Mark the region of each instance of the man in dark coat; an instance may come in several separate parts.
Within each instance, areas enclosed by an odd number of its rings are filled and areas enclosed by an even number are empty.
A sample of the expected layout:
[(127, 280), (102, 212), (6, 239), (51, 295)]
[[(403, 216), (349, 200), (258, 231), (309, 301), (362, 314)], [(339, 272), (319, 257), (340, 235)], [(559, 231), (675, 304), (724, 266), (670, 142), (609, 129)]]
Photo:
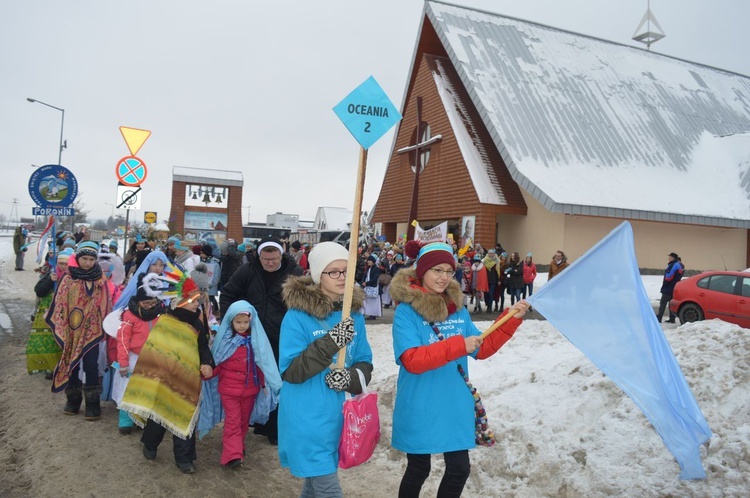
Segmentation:
[[(296, 263), (293, 257), (284, 253), (282, 244), (278, 239), (271, 237), (260, 240), (257, 250), (257, 256), (239, 267), (223, 287), (220, 294), (221, 315), (224, 316), (230, 305), (239, 300), (246, 300), (255, 307), (272, 347), (277, 363), (279, 358), (279, 345), (281, 324), (287, 310), (282, 298), (282, 286), (290, 275), (302, 276), (302, 270)], [(277, 409), (270, 413), (268, 423), (263, 426), (256, 426), (255, 432), (266, 435), (271, 443), (275, 445), (278, 439), (277, 418)]]
[[(236, 242), (231, 239), (222, 242), (219, 247), (221, 252), (221, 264), (220, 291), (227, 284), (237, 269), (243, 264), (242, 261), (244, 254), (238, 253)], [(225, 310), (222, 306), (222, 312)]]
[(13, 240), (14, 251), (16, 255), (15, 262), (15, 271), (23, 271), (25, 253), (27, 252), (27, 247), (25, 247), (27, 240), (27, 236), (23, 234), (24, 227), (18, 226), (15, 231), (14, 235)]
[[(675, 252), (668, 254), (668, 264), (664, 276), (662, 286), (660, 290), (661, 294), (659, 309), (656, 315), (658, 322), (662, 321), (665, 310), (668, 306), (673, 296), (674, 288), (677, 282), (681, 280), (684, 271), (684, 267), (679, 260), (679, 256)], [(670, 316), (667, 323), (675, 323), (676, 316), (670, 311)]]

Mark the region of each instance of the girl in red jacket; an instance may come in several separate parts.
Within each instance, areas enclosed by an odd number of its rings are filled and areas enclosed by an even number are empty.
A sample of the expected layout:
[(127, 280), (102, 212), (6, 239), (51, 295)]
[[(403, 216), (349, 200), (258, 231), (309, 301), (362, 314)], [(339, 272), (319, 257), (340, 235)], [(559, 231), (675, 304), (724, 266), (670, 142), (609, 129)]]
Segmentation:
[[(112, 398), (119, 405), (131, 374), (143, 346), (148, 338), (150, 332), (158, 317), (167, 311), (164, 303), (158, 298), (160, 293), (151, 287), (148, 282), (144, 283), (144, 274), (139, 274), (138, 279), (137, 293), (128, 301), (128, 309), (123, 312), (120, 326), (117, 331), (116, 343), (117, 347), (117, 367), (119, 375), (115, 374), (113, 381)], [(120, 410), (118, 424), (120, 434), (126, 435), (131, 433), (134, 424), (127, 412)]]
[[(270, 389), (277, 395), (281, 386), (281, 378), (272, 348), (255, 309), (246, 301), (242, 300), (234, 303), (228, 309), (214, 340), (212, 351), (216, 365), (213, 371), (213, 377), (218, 376), (218, 391), (225, 417), (222, 439), (222, 447), (221, 464), (233, 469), (241, 467), (245, 452), (245, 440), (256, 400), (262, 389)], [(207, 422), (209, 429), (217, 419)], [(203, 400), (200, 415), (204, 415)]]
[(532, 254), (530, 251), (526, 256), (523, 266), (523, 277), (524, 285), (522, 294), (523, 300), (533, 295), (533, 284), (535, 279), (537, 275), (537, 268), (532, 258)]

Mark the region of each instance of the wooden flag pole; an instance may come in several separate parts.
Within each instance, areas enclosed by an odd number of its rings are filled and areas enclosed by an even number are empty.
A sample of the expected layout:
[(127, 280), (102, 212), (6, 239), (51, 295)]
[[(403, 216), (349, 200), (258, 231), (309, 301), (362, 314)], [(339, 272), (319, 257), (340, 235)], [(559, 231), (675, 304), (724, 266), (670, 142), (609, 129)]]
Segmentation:
[[(345, 282), (345, 290), (342, 311), (342, 320), (351, 316), (351, 310), (355, 280), (354, 282), (358, 254), (360, 223), (367, 158), (368, 150), (360, 146), (360, 151), (352, 221), (350, 229), (349, 250), (349, 257), (347, 265), (347, 270)], [(339, 350), (336, 368), (345, 368), (346, 345)]]
[(480, 339), (484, 339), (512, 317), (519, 311), (513, 308), (510, 308), (507, 314), (498, 320), (497, 320), (486, 330), (480, 335)]

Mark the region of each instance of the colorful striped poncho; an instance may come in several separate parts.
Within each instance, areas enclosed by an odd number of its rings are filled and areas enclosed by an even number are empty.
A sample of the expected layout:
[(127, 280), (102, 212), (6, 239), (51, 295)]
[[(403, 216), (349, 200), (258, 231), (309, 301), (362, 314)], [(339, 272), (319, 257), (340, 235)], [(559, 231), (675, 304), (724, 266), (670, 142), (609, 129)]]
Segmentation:
[(187, 439), (193, 432), (198, 416), (201, 391), (200, 359), (197, 341), (199, 332), (189, 324), (181, 321), (168, 313), (159, 317), (141, 351), (136, 365), (123, 396), (119, 408), (134, 415), (135, 422), (143, 428), (146, 419), (152, 419), (180, 438)]
[(104, 318), (111, 310), (112, 305), (105, 278), (100, 278), (93, 281), (74, 279), (66, 274), (59, 283), (46, 319), (54, 333), (55, 339), (62, 350), (62, 354), (55, 370), (52, 388), (52, 392), (61, 392), (68, 384), (71, 370), (79, 363), (84, 355), (102, 341), (105, 335), (102, 324)]
[(53, 332), (45, 320), (52, 298), (52, 294), (40, 299), (38, 305), (27, 342), (26, 348), (27, 370), (29, 374), (40, 372), (53, 372), (61, 357), (62, 351), (55, 340)]

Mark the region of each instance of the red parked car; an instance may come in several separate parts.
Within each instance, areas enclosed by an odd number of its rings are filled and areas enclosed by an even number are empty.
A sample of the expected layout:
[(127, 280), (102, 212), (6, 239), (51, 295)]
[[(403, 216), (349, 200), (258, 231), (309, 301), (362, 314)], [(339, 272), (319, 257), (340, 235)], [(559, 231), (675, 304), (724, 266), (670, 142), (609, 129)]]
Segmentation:
[(724, 271), (707, 271), (680, 281), (675, 286), (672, 299), (669, 306), (671, 312), (677, 314), (681, 323), (685, 323), (717, 318), (740, 326), (744, 328), (750, 328), (750, 273), (746, 272)]

